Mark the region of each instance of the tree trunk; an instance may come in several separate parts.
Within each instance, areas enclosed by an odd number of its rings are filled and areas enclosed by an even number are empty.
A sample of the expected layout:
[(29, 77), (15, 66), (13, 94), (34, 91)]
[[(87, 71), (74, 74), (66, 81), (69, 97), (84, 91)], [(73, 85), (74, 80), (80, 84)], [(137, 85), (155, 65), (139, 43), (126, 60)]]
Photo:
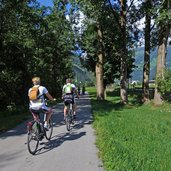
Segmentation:
[(158, 53), (157, 66), (156, 77), (156, 81), (154, 97), (154, 104), (157, 105), (161, 105), (163, 101), (162, 98), (161, 94), (158, 90), (157, 85), (157, 79), (160, 78), (164, 78), (164, 74), (165, 68), (166, 57), (167, 43), (170, 29), (169, 25), (167, 26), (162, 26), (159, 31), (159, 40)]
[(149, 84), (150, 68), (150, 48), (151, 50), (150, 45), (150, 38), (151, 22), (151, 16), (149, 11), (151, 8), (152, 7), (151, 0), (147, 0), (145, 1), (147, 10), (146, 11), (145, 31), (145, 47), (144, 58), (143, 75), (143, 81), (142, 85), (143, 93), (142, 102), (148, 102), (149, 100)]
[(122, 104), (126, 104), (128, 102), (127, 91), (127, 67), (126, 62), (127, 56), (126, 39), (126, 1), (123, 0), (119, 1), (121, 2), (121, 17), (120, 19), (121, 25), (122, 43), (122, 51), (121, 58), (120, 75), (120, 94), (121, 102)]
[(97, 56), (96, 69), (95, 67), (96, 77), (97, 95), (97, 99), (100, 100), (104, 100), (104, 86), (103, 71), (103, 67), (104, 55), (103, 48), (104, 50), (103, 43), (103, 38), (101, 29), (99, 23), (97, 23), (97, 29), (99, 44), (99, 48)]

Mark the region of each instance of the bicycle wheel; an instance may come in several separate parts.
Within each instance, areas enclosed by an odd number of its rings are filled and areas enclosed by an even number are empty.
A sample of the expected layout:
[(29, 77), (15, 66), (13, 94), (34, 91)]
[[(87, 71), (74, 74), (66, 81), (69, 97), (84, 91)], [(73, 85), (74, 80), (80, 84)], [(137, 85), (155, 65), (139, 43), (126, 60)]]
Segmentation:
[(34, 155), (36, 152), (39, 144), (38, 133), (37, 125), (36, 124), (38, 123), (34, 123), (34, 126), (33, 124), (32, 129), (28, 131), (27, 139), (27, 143), (28, 151), (32, 154)]
[(72, 110), (70, 108), (66, 118), (66, 127), (69, 132), (71, 130), (72, 116)]
[(70, 125), (71, 127), (70, 122), (70, 116), (68, 115), (67, 114), (66, 121), (65, 120), (66, 124), (67, 131), (70, 131), (71, 128)]
[(47, 140), (50, 140), (52, 136), (53, 129), (53, 125), (52, 116), (49, 121), (49, 130), (47, 131), (45, 131), (45, 136)]

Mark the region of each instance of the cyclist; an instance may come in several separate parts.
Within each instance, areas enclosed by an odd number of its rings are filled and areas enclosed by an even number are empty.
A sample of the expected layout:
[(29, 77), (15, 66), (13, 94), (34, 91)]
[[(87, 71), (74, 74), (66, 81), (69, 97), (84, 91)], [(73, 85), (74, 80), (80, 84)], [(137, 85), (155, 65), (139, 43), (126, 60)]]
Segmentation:
[[(40, 77), (34, 77), (33, 79), (32, 77), (33, 87), (29, 89), (28, 94), (30, 102), (29, 105), (30, 112), (32, 113), (34, 119), (38, 119), (38, 115), (37, 115), (42, 109), (47, 115), (44, 125), (44, 128), (48, 130), (48, 126), (49, 120), (52, 114), (52, 109), (46, 106), (45, 102), (44, 95), (50, 100), (52, 101), (56, 101), (56, 99), (52, 97), (46, 88), (46, 87), (40, 85)], [(34, 98), (36, 99), (32, 99), (33, 95), (33, 89), (37, 89), (37, 97)]]
[(63, 87), (62, 92), (62, 97), (64, 101), (64, 122), (67, 114), (67, 105), (70, 103), (72, 103), (73, 107), (74, 119), (76, 119), (76, 104), (74, 99), (74, 95), (77, 94), (77, 89), (75, 85), (73, 84), (71, 79), (70, 78), (66, 79), (66, 83)]

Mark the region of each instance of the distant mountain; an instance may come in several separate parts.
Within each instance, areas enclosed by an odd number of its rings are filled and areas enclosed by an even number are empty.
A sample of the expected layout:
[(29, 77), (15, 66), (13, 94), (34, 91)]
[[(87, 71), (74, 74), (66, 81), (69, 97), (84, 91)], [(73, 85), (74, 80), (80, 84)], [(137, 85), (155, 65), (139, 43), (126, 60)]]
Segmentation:
[(92, 73), (87, 71), (86, 68), (82, 67), (80, 63), (80, 60), (78, 56), (74, 56), (73, 61), (73, 70), (75, 74), (75, 79), (78, 83), (82, 82), (80, 83), (91, 82), (93, 82), (94, 81), (94, 77)]
[[(142, 81), (143, 77), (143, 72), (144, 56), (144, 49), (142, 46), (141, 48), (137, 48), (135, 52), (135, 63), (133, 63), (137, 66), (134, 70), (131, 75), (132, 75), (132, 80), (137, 80)], [(150, 58), (150, 80), (155, 79), (156, 72), (157, 56), (158, 49), (156, 48), (155, 48), (151, 51)], [(167, 68), (171, 68), (171, 46), (168, 46), (167, 50), (166, 65)]]
[[(94, 75), (86, 70), (86, 69), (81, 66), (79, 56), (74, 56), (73, 59), (73, 68), (75, 75), (75, 80), (77, 80), (77, 82), (83, 82), (81, 83), (89, 82), (93, 82), (94, 80)], [(143, 77), (143, 73), (144, 55), (144, 49), (142, 46), (141, 48), (137, 48), (135, 52), (135, 62), (136, 68), (134, 68), (134, 70), (131, 75), (132, 75), (132, 80), (137, 80), (142, 81)], [(151, 50), (150, 59), (150, 80), (156, 79), (155, 78), (156, 73), (157, 55), (158, 50), (157, 48), (153, 48), (155, 49)], [(166, 66), (171, 69), (171, 44), (167, 49)]]

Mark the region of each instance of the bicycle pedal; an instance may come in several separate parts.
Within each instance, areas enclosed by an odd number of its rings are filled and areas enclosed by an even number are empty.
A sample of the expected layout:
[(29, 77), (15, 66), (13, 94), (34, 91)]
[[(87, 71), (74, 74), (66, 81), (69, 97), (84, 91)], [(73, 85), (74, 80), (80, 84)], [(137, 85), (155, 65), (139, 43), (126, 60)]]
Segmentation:
[(35, 136), (31, 138), (34, 140), (37, 141), (39, 140), (39, 138)]
[(44, 137), (44, 135), (41, 135), (37, 138), (41, 141)]

